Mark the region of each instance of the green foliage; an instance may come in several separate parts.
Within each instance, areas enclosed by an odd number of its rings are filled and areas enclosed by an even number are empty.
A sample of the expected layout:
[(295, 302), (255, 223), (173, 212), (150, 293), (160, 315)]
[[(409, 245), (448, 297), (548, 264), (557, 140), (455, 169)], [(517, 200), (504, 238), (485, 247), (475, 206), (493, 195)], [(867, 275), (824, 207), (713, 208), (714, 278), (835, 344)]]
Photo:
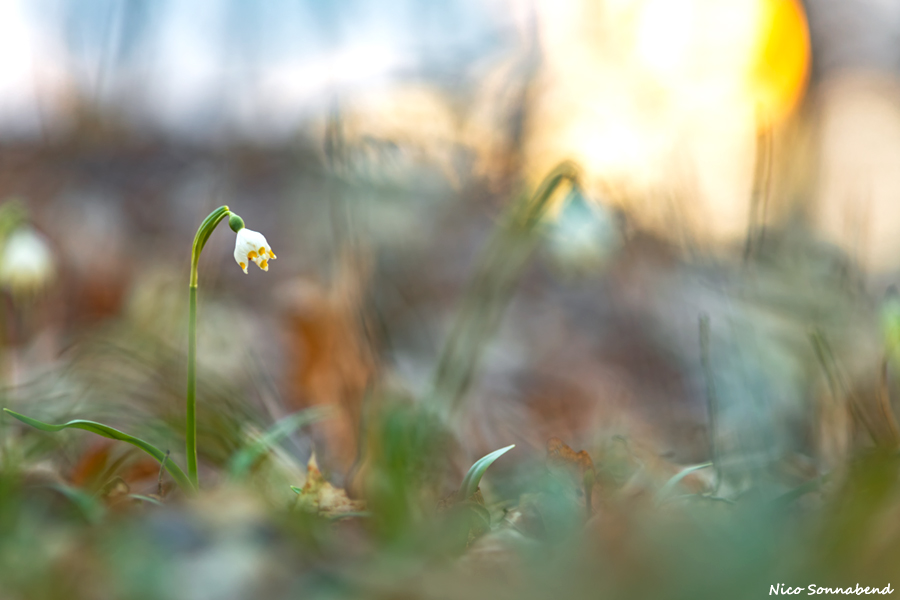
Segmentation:
[[(249, 442), (240, 438), (255, 413), (253, 387), (238, 377), (200, 377), (201, 443), (209, 470), (209, 487), (183, 503), (160, 492), (128, 493), (122, 507), (76, 486), (70, 468), (84, 458), (44, 435), (23, 435), (7, 426), (0, 433), (0, 591), (13, 598), (307, 597), (312, 598), (547, 598), (757, 598), (776, 582), (884, 585), (900, 563), (898, 458), (884, 448), (851, 448), (834, 471), (823, 475), (819, 464), (800, 451), (755, 467), (777, 482), (762, 495), (757, 479), (737, 477), (718, 491), (678, 495), (686, 476), (701, 482), (711, 463), (682, 467), (657, 454), (637, 455), (619, 435), (614, 443), (593, 439), (593, 468), (584, 472), (549, 463), (540, 451), (521, 449), (513, 476), (492, 475), (491, 494), (479, 494), (479, 484), (490, 465), (515, 446), (503, 447), (474, 462), (457, 488), (470, 448), (461, 448), (455, 425), (486, 348), (543, 233), (551, 203), (569, 188), (567, 225), (578, 229), (591, 214), (577, 187), (578, 170), (567, 162), (548, 177), (537, 191), (512, 203), (481, 256), (424, 399), (372, 392), (363, 406), (358, 461), (350, 472), (319, 473), (315, 485), (286, 487), (301, 474), (300, 457), (278, 451), (290, 478), (265, 488), (256, 468), (286, 437), (329, 413), (319, 409), (304, 410), (281, 420)], [(87, 380), (93, 409), (112, 396), (181, 427), (181, 392), (168, 389), (184, 380), (175, 332), (159, 336), (155, 352), (130, 353), (115, 345), (88, 361), (88, 369), (107, 369), (119, 387), (97, 395), (97, 379)], [(731, 429), (718, 430), (716, 409), (776, 371), (751, 365), (751, 345), (740, 339), (729, 347), (712, 336), (731, 324), (701, 318), (699, 375), (706, 375), (712, 436), (728, 444)], [(39, 430), (81, 429), (140, 448), (159, 462), (185, 490), (195, 489), (190, 478), (156, 446), (97, 422), (77, 420), (54, 426), (6, 409), (6, 413)], [(836, 403), (854, 389), (840, 357), (840, 338), (816, 329), (805, 349), (820, 362), (809, 367), (829, 384)], [(205, 220), (195, 237), (193, 267), (216, 224), (230, 214), (223, 205)], [(886, 305), (882, 323), (888, 352), (894, 352), (900, 329), (897, 306)], [(747, 445), (735, 444), (722, 463), (731, 474), (744, 475)], [(191, 292), (191, 360), (196, 359), (196, 292)], [(146, 350), (150, 345), (127, 330), (117, 335)], [(752, 415), (764, 414), (769, 406), (737, 401)], [(39, 403), (20, 387), (16, 401)], [(770, 401), (768, 392), (738, 397)], [(141, 377), (123, 374), (125, 360)], [(584, 240), (595, 241), (597, 231), (584, 231)], [(192, 362), (188, 381), (198, 383)], [(167, 319), (177, 322), (167, 310), (157, 310)], [(761, 390), (780, 390), (776, 381)]]
[(463, 501), (471, 497), (478, 490), (482, 477), (490, 466), (501, 456), (516, 446), (513, 444), (490, 453), (477, 461), (470, 467), (460, 487), (458, 494), (459, 501)]
[(541, 238), (541, 225), (551, 207), (553, 199), (564, 184), (577, 185), (580, 170), (572, 162), (563, 162), (547, 175), (533, 195), (523, 195), (513, 201), (481, 254), (434, 372), (429, 401), (434, 410), (445, 416), (458, 415), (487, 344), (495, 333), (516, 288), (516, 284)]
[(678, 484), (687, 476), (699, 470), (712, 466), (712, 462), (710, 462), (700, 464), (686, 467), (670, 478), (657, 493), (656, 498), (657, 505), (663, 502), (677, 489)]
[(273, 425), (261, 436), (235, 453), (230, 460), (228, 469), (233, 479), (240, 479), (246, 476), (255, 463), (272, 448), (296, 431), (308, 425), (332, 415), (332, 410), (325, 408), (310, 408), (290, 415), (280, 420)]
[(49, 424), (15, 412), (4, 407), (5, 412), (22, 422), (35, 428), (47, 432), (58, 432), (69, 428), (86, 430), (106, 438), (125, 442), (139, 448), (158, 461), (170, 474), (182, 489), (189, 491), (194, 488), (182, 470), (173, 461), (169, 460), (166, 452), (141, 439), (131, 436), (113, 428), (93, 421), (83, 420), (73, 420), (63, 424)]

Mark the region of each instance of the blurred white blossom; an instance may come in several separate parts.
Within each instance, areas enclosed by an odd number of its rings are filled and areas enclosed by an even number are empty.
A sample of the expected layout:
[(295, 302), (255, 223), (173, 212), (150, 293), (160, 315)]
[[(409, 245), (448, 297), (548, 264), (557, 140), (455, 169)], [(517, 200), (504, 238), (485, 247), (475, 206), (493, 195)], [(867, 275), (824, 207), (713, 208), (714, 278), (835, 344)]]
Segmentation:
[(0, 257), (0, 286), (18, 296), (26, 295), (38, 292), (48, 285), (55, 276), (55, 267), (53, 254), (46, 239), (30, 227), (21, 227), (11, 234), (4, 245)]

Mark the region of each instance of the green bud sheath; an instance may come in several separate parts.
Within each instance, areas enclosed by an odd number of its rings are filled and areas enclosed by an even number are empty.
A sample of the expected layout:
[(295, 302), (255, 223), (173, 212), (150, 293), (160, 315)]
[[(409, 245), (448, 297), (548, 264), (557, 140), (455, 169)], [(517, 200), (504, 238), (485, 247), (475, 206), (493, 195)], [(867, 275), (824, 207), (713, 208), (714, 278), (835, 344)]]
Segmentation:
[(231, 212), (229, 215), (229, 225), (232, 230), (236, 233), (245, 227), (244, 222), (242, 218), (235, 213)]

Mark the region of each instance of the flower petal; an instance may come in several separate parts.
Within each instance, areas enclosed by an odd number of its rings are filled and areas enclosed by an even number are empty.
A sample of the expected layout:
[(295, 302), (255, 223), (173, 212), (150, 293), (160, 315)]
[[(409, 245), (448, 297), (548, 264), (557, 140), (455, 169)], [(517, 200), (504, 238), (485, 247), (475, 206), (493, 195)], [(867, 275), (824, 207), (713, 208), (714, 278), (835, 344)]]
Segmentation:
[(269, 258), (275, 258), (267, 241), (261, 233), (251, 230), (245, 227), (237, 232), (235, 246), (234, 256), (236, 261), (246, 273), (246, 267), (251, 261), (255, 263), (263, 270), (267, 270), (267, 262)]

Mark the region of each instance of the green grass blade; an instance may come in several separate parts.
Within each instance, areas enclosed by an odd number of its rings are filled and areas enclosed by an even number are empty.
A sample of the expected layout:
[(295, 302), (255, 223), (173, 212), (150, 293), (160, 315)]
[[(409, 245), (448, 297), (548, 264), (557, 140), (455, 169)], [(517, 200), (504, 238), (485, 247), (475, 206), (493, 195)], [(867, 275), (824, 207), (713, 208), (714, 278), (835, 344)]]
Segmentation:
[(182, 488), (186, 490), (193, 490), (194, 487), (181, 469), (172, 460), (166, 460), (166, 453), (144, 440), (131, 436), (113, 428), (96, 422), (85, 420), (73, 420), (63, 424), (49, 424), (15, 412), (4, 407), (3, 411), (20, 421), (37, 429), (48, 432), (56, 432), (69, 428), (85, 430), (107, 438), (125, 442), (139, 448), (160, 462)]
[(657, 505), (661, 504), (676, 488), (681, 481), (688, 475), (696, 471), (712, 466), (713, 462), (708, 462), (684, 468), (668, 480), (658, 492), (655, 500)]
[(515, 447), (515, 444), (499, 449), (483, 457), (474, 463), (467, 473), (463, 481), (459, 491), (459, 500), (463, 501), (471, 497), (478, 489), (481, 480), (484, 474), (491, 464), (508, 451)]
[(105, 513), (105, 508), (90, 495), (79, 489), (61, 483), (48, 486), (52, 489), (60, 493), (73, 503), (82, 513), (88, 522), (95, 525), (101, 521)]
[(789, 491), (774, 499), (773, 502), (776, 506), (788, 506), (796, 500), (809, 493), (821, 490), (824, 485), (829, 481), (831, 474), (827, 473), (818, 477), (812, 479)]
[(164, 506), (164, 504), (158, 500), (149, 496), (144, 495), (140, 494), (129, 494), (130, 498), (137, 500), (154, 505), (159, 506)]
[(332, 410), (324, 408), (310, 408), (292, 414), (276, 422), (261, 436), (251, 444), (234, 454), (230, 462), (229, 469), (232, 477), (237, 479), (245, 476), (256, 461), (293, 432), (301, 428), (331, 415)]

